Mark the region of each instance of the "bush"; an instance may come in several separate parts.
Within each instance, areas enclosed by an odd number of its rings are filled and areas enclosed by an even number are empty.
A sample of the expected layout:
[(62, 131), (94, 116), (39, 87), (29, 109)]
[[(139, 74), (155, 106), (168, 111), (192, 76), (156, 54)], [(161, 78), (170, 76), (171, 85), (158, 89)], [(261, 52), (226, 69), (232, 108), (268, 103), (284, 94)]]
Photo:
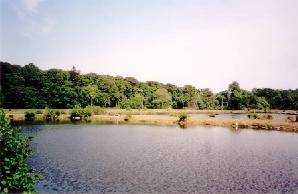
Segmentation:
[(45, 111), (45, 113), (44, 114), (46, 119), (49, 120), (54, 119), (55, 113), (54, 115), (54, 111), (55, 110), (46, 108)]
[(209, 117), (215, 117), (216, 114), (214, 113), (209, 113)]
[(61, 113), (59, 110), (56, 110), (55, 112), (55, 116), (59, 117)]
[(28, 121), (33, 121), (35, 118), (35, 113), (33, 112), (25, 112), (25, 120)]
[(178, 117), (178, 123), (183, 122), (185, 122), (187, 120), (188, 116), (185, 112), (181, 113), (180, 113)]
[(42, 114), (43, 112), (41, 110), (37, 110), (35, 114)]
[(73, 109), (70, 114), (71, 119), (74, 119), (76, 117), (82, 117), (82, 116), (81, 112), (77, 109)]
[(83, 110), (82, 114), (84, 118), (88, 118), (88, 117), (92, 116), (92, 114), (91, 110), (87, 109), (83, 109)]
[(90, 108), (86, 107), (87, 108), (82, 108), (78, 106), (77, 106), (73, 108), (70, 114), (70, 118), (73, 120), (75, 120), (76, 117), (79, 117), (80, 119), (84, 118), (85, 119), (93, 115), (92, 114), (92, 113)]
[(32, 150), (28, 149), (30, 141), (33, 139), (26, 136), (23, 140), (20, 134), (20, 129), (13, 130), (10, 125), (9, 120), (5, 118), (4, 110), (0, 110), (0, 160), (0, 193), (14, 193), (31, 192), (35, 192), (34, 185), (40, 181), (40, 175), (36, 174), (34, 169), (28, 167), (26, 160), (29, 157), (33, 154)]

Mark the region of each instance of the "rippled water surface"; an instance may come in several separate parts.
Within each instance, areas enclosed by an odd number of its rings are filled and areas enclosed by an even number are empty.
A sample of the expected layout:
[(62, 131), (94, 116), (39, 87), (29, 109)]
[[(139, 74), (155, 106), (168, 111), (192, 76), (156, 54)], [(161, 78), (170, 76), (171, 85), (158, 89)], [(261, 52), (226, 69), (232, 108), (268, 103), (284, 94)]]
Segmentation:
[(32, 147), (35, 152), (34, 157), (27, 162), (33, 166), (45, 177), (37, 186), (37, 190), (41, 192), (152, 192), (172, 193), (193, 192), (207, 193), (224, 192), (245, 192), (252, 193), (261, 192), (298, 193), (298, 134), (292, 133), (268, 131), (256, 131), (247, 129), (235, 131), (226, 128), (216, 127), (200, 127), (185, 129), (173, 127), (168, 127), (125, 125), (81, 125), (66, 124), (62, 125), (41, 125), (23, 126), (25, 134), (35, 136)]

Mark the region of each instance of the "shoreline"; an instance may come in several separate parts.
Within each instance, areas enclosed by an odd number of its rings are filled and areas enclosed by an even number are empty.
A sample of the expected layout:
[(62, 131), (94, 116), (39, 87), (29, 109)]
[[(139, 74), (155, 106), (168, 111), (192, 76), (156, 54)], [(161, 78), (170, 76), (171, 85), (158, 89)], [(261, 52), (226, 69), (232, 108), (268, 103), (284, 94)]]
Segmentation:
[[(186, 121), (181, 123), (177, 123), (178, 116), (174, 114), (135, 114), (131, 111), (121, 110), (121, 112), (113, 110), (105, 114), (99, 115), (94, 115), (86, 119), (88, 121), (96, 123), (96, 122), (120, 124), (141, 124), (148, 125), (171, 126), (179, 126), (183, 128), (199, 126), (215, 126), (228, 127), (238, 129), (243, 129), (247, 128), (259, 130), (286, 131), (298, 133), (298, 122), (289, 121), (285, 119), (234, 119), (230, 118), (206, 117), (197, 117), (189, 115)], [(19, 123), (25, 122), (24, 111), (23, 109), (23, 113), (19, 112), (6, 112), (6, 115), (11, 117), (11, 120), (16, 123), (21, 122)], [(71, 120), (69, 114), (64, 114), (52, 121), (63, 122), (70, 122)], [(37, 114), (33, 122), (42, 122), (46, 121), (43, 114)], [(126, 114), (129, 112), (131, 116), (126, 122), (125, 120)], [(190, 114), (190, 112), (195, 110), (189, 110), (189, 112), (179, 110), (174, 113), (185, 112)]]
[[(258, 113), (265, 114), (283, 114), (294, 115), (298, 115), (298, 110), (284, 110), (272, 109), (267, 111), (261, 110), (253, 110), (255, 109), (247, 110), (212, 110), (204, 109), (200, 110), (194, 109), (126, 109), (108, 108), (104, 108), (102, 109), (106, 112), (104, 113), (109, 115), (118, 114), (125, 114), (130, 113), (134, 115), (154, 115), (163, 114), (180, 113), (184, 112), (190, 114), (203, 113), (207, 113), (224, 114), (224, 113), (241, 114)], [(46, 109), (4, 109), (5, 113), (8, 114), (23, 114), (27, 111), (32, 111), (34, 112), (39, 111), (43, 111)], [(67, 114), (69, 114), (72, 109), (52, 109), (54, 110), (58, 110), (63, 111)]]

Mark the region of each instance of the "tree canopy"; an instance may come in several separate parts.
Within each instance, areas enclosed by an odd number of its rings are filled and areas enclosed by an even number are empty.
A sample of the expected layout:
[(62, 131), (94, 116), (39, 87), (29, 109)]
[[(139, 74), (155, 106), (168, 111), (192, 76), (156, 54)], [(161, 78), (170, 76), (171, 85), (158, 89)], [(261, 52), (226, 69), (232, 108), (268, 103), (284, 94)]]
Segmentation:
[(5, 62), (1, 62), (1, 84), (0, 103), (2, 108), (72, 108), (77, 105), (84, 107), (90, 105), (105, 107), (132, 108), (173, 108), (177, 109), (184, 108), (207, 109), (228, 109), (232, 110), (243, 109), (298, 109), (298, 89), (292, 90), (279, 90), (267, 88), (256, 88), (251, 91), (241, 89), (239, 83), (235, 81), (230, 84), (226, 90), (215, 94), (208, 88), (202, 89), (198, 89), (191, 85), (186, 85), (181, 87), (171, 84), (165, 84), (154, 81), (140, 82), (136, 79), (132, 77), (124, 78), (120, 76), (98, 75), (94, 73), (82, 74), (74, 67), (70, 70), (53, 69), (45, 70), (41, 70), (32, 63), (24, 66), (14, 65)]

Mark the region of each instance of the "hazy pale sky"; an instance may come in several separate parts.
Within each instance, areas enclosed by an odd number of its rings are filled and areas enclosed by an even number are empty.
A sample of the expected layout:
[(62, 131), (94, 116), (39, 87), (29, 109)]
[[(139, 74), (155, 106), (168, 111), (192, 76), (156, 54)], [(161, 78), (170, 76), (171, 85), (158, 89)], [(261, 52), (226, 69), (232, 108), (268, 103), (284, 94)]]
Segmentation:
[(265, 87), (289, 89), (298, 88), (298, 0), (292, 0), (0, 0), (0, 60), (22, 65), (32, 62), (42, 69), (56, 68), (69, 69), (74, 65), (83, 73), (93, 72), (101, 74), (132, 76), (141, 81), (154, 80), (165, 83), (172, 83), (180, 86), (191, 84), (199, 88), (210, 88), (216, 92), (227, 88), (230, 82), (237, 80), (242, 88)]

